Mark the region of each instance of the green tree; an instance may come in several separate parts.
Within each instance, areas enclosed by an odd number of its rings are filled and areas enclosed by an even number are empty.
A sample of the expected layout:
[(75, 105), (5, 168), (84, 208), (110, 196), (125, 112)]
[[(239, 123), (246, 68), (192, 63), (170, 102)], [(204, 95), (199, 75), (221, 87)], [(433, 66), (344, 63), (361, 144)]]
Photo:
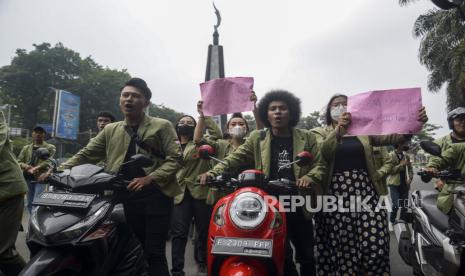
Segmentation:
[(155, 104), (151, 103), (149, 109), (150, 107), (149, 112), (150, 116), (162, 118), (170, 121), (175, 125), (179, 119), (183, 114), (163, 105), (164, 104)]
[(53, 47), (48, 43), (43, 43), (39, 45), (34, 44), (34, 49), (29, 52), (23, 49), (18, 49), (10, 65), (0, 67), (0, 96), (4, 101), (18, 106), (14, 113), (20, 114), (20, 125), (29, 129), (38, 123), (51, 123), (55, 101), (54, 88), (66, 90), (75, 94), (81, 96), (80, 128), (81, 132), (91, 129), (95, 129), (95, 117), (100, 110), (108, 110), (116, 114), (120, 114), (118, 104), (119, 88), (131, 76), (124, 70), (120, 71), (102, 67), (90, 57), (82, 59), (78, 53), (65, 47), (60, 42)]
[(419, 149), (420, 151), (419, 143), (424, 140), (433, 141), (436, 134), (435, 131), (443, 127), (434, 124), (426, 123), (423, 127), (420, 133), (414, 136), (413, 136), (411, 145), (412, 144), (413, 145), (411, 151), (416, 153)]
[(95, 64), (90, 58), (86, 58), (90, 60), (85, 62), (87, 68), (83, 72), (81, 78), (75, 81), (75, 83), (69, 87), (69, 91), (81, 97), (80, 131), (86, 131), (90, 129), (96, 129), (96, 117), (99, 112), (104, 110), (113, 113), (119, 121), (122, 117), (119, 105), (120, 88), (124, 82), (130, 79), (130, 75), (124, 70), (120, 71), (107, 68), (103, 68), (99, 65)]
[(297, 126), (298, 128), (309, 129), (322, 126), (322, 119), (320, 114), (319, 111), (315, 111), (306, 116), (301, 118)]
[(23, 126), (31, 128), (36, 124), (46, 118), (49, 119), (46, 115), (52, 113), (53, 99), (53, 93), (51, 93), (50, 87), (62, 87), (79, 77), (80, 72), (81, 60), (78, 54), (70, 50), (65, 48), (60, 44), (53, 48), (47, 42), (39, 45), (34, 45), (35, 49), (29, 53), (23, 49), (18, 49), (10, 65), (0, 68), (0, 88), (2, 92), (2, 98), (18, 106), (16, 111), (22, 115)]
[[(443, 10), (433, 9), (424, 14), (419, 16), (415, 22), (413, 30), (414, 36), (421, 39), (419, 51), (420, 62), (425, 65), (430, 73), (428, 77), (428, 89), (433, 92), (438, 92), (446, 84), (448, 110), (461, 106), (465, 106), (465, 23), (460, 14), (460, 9)], [(399, 0), (399, 4), (403, 5), (416, 1), (414, 0)], [(465, 1), (462, 5), (462, 11), (465, 7)]]

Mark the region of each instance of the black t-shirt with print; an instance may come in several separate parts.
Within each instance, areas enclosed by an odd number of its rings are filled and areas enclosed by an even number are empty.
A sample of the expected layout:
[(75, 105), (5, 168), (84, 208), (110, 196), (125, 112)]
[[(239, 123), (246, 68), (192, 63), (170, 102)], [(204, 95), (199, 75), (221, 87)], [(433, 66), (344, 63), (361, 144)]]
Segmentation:
[(280, 178), (285, 178), (290, 180), (295, 181), (295, 177), (293, 172), (292, 165), (288, 168), (283, 168), (278, 172), (278, 168), (293, 161), (293, 140), (292, 136), (286, 137), (282, 137), (272, 136), (271, 145), (271, 152), (270, 175), (270, 179), (273, 180)]

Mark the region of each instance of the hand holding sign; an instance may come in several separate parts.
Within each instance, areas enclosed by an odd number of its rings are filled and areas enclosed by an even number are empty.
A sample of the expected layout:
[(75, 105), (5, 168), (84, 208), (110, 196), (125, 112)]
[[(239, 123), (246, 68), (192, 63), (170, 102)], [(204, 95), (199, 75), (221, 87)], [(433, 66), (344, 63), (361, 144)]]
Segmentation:
[(205, 116), (210, 116), (233, 113), (235, 112), (252, 111), (254, 108), (254, 103), (251, 99), (251, 94), (253, 87), (254, 80), (250, 77), (238, 77), (236, 78), (225, 78), (212, 80), (201, 84), (200, 85), (203, 104), (203, 112)]
[(379, 91), (373, 91), (352, 96), (348, 98), (348, 112), (351, 113), (352, 121), (348, 129), (348, 134), (353, 135), (378, 135), (398, 133), (399, 134), (411, 134), (418, 133), (427, 119), (426, 113), (421, 104), (421, 92), (420, 88), (412, 88), (408, 89), (399, 89)]

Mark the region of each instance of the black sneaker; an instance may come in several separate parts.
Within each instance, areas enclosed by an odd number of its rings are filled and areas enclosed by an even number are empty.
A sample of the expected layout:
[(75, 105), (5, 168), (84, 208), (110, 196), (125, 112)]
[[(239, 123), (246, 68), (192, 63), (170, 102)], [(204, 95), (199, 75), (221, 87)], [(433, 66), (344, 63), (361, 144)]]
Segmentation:
[(207, 272), (208, 271), (207, 266), (206, 264), (199, 264), (198, 267), (198, 271), (195, 276), (206, 276), (208, 275)]

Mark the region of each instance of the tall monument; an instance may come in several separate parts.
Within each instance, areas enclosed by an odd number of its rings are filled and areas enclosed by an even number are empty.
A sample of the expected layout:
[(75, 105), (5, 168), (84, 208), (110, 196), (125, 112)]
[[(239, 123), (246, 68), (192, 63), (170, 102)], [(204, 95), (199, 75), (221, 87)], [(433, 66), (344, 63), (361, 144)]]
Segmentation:
[[(214, 26), (213, 40), (213, 44), (210, 44), (208, 48), (208, 53), (206, 70), (205, 81), (220, 78), (225, 78), (224, 67), (223, 46), (219, 45), (219, 37), (218, 28), (221, 23), (221, 17), (220, 13), (213, 2), (213, 5), (217, 19), (217, 23)], [(213, 118), (220, 126), (222, 128), (224, 127), (227, 121), (227, 114), (225, 114), (220, 116), (216, 116)]]

